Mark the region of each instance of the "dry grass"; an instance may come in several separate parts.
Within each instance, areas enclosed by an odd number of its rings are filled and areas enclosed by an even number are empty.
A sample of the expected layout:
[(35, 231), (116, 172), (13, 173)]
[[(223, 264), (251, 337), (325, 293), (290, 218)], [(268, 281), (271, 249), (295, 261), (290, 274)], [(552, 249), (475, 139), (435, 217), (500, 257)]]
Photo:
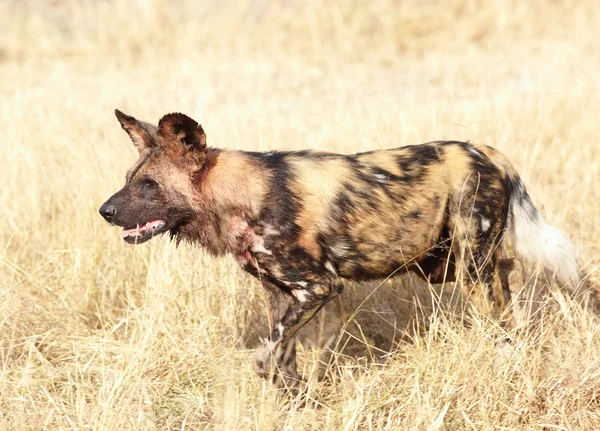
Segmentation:
[(534, 198), (552, 222), (570, 232), (590, 273), (600, 264), (599, 164), (600, 60), (597, 46), (600, 12), (595, 1), (452, 0), (448, 1), (288, 1), (276, 6), (265, 0), (185, 2), (172, 6), (159, 1), (41, 2), (0, 2), (0, 138), (4, 167), (0, 170), (2, 211), (0, 241), (0, 429), (221, 429), (226, 430), (337, 429), (449, 429), (600, 429), (600, 330), (598, 320), (564, 297), (553, 295), (539, 324), (513, 336), (512, 350), (501, 367), (494, 367), (497, 327), (477, 315), (469, 328), (454, 320), (447, 298), (452, 292), (435, 290), (407, 277), (377, 287), (349, 285), (341, 300), (328, 306), (323, 319), (309, 331), (327, 338), (344, 324), (344, 336), (334, 339), (328, 368), (318, 370), (324, 349), (300, 348), (300, 364), (312, 402), (279, 400), (273, 387), (253, 376), (250, 353), (266, 330), (264, 302), (259, 285), (237, 269), (232, 259), (210, 259), (197, 249), (176, 248), (164, 238), (139, 247), (128, 246), (96, 213), (100, 204), (122, 185), (125, 171), (135, 161), (135, 151), (111, 114), (115, 106), (140, 118), (155, 121), (166, 112), (180, 110), (201, 120), (213, 146), (250, 149), (295, 149), (308, 147), (348, 152), (449, 138), (488, 143), (508, 154), (522, 174)]

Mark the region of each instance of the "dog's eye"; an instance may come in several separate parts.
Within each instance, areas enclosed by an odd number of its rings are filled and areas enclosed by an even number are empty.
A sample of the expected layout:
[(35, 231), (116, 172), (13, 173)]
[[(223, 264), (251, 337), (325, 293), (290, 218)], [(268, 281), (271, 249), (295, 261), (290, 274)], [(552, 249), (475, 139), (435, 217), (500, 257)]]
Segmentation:
[(143, 181), (143, 185), (150, 188), (156, 188), (158, 185), (158, 183), (154, 180), (150, 178), (145, 178)]

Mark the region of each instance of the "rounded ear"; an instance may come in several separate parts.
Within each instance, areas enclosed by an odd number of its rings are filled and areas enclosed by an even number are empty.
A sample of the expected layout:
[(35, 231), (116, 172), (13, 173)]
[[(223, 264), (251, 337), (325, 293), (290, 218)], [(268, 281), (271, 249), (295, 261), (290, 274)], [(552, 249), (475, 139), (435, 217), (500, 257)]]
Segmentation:
[(115, 108), (115, 114), (123, 129), (125, 130), (140, 153), (144, 152), (150, 148), (156, 146), (156, 143), (154, 137), (156, 133), (156, 127), (144, 122), (138, 120), (133, 117), (126, 114)]
[(199, 162), (204, 160), (207, 151), (206, 140), (206, 136), (201, 126), (193, 119), (181, 113), (171, 113), (162, 117), (159, 122), (157, 132), (160, 146), (179, 153), (184, 156), (192, 156), (195, 160)]

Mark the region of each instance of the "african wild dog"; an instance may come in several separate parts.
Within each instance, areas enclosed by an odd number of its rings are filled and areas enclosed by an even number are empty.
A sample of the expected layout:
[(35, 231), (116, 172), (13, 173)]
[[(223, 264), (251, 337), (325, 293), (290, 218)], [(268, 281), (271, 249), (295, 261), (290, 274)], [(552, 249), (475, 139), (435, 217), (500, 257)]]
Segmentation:
[(164, 115), (157, 127), (116, 111), (116, 116), (140, 153), (140, 159), (127, 174), (125, 186), (100, 207), (100, 212), (107, 221), (123, 227), (121, 235), (127, 243), (139, 244), (167, 231), (173, 239), (198, 244), (214, 255), (233, 254), (243, 269), (259, 279), (269, 296), (271, 333), (254, 357), (258, 373), (266, 377), (274, 364), (278, 367), (280, 376), (297, 379), (294, 334), (343, 288), (342, 279), (363, 280), (385, 278), (401, 268), (408, 268), (432, 283), (458, 280), (468, 295), (482, 291), (499, 317), (504, 312), (510, 293), (506, 284), (500, 282), (497, 269), (503, 241), (510, 236), (516, 255), (556, 273), (560, 283), (577, 285), (579, 279), (574, 246), (563, 232), (547, 224), (534, 206), (517, 173), (505, 157), (492, 148), (463, 142), (443, 141), (350, 155), (308, 151), (263, 153), (207, 148), (205, 132), (197, 122), (180, 113)]

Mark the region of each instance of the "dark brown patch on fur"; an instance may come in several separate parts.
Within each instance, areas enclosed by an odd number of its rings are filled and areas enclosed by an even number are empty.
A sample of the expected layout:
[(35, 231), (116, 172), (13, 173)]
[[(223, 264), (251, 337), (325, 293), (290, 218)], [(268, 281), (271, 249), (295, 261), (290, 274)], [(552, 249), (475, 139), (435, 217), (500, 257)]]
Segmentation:
[(166, 149), (183, 155), (188, 154), (194, 154), (197, 156), (196, 161), (201, 163), (204, 160), (198, 160), (198, 156), (202, 155), (206, 156), (206, 136), (201, 126), (194, 120), (180, 113), (172, 113), (164, 116), (159, 122), (157, 133), (161, 140), (161, 146)]

